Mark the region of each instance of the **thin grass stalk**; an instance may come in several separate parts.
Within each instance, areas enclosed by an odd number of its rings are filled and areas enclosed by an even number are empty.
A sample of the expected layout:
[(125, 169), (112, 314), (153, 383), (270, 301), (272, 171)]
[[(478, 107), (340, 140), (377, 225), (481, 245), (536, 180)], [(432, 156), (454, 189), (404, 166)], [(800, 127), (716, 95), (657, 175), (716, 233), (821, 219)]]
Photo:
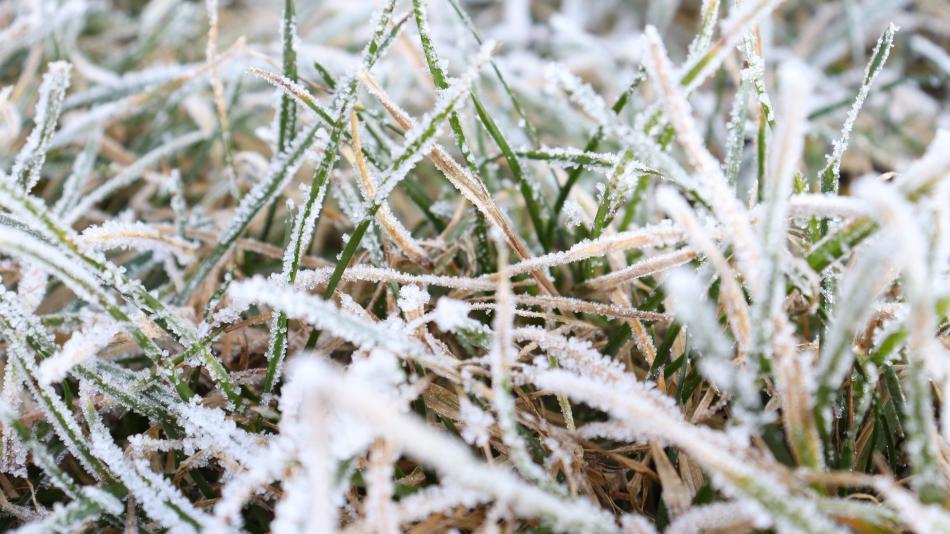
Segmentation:
[[(276, 156), (268, 175), (254, 186), (251, 191), (242, 198), (229, 225), (221, 234), (216, 245), (188, 279), (184, 287), (174, 299), (175, 303), (182, 304), (190, 297), (243, 233), (254, 217), (262, 208), (272, 203), (293, 177), (303, 157), (317, 137), (320, 125), (316, 124), (305, 134), (299, 135), (285, 154)], [(324, 149), (324, 156), (315, 171), (306, 203), (301, 209), (311, 218), (320, 212), (313, 207), (320, 192), (324, 191), (328, 176), (338, 156), (337, 149), (346, 126), (346, 118), (355, 98), (357, 78), (352, 76), (334, 98), (335, 114), (330, 122), (332, 130)], [(372, 38), (365, 48), (362, 58), (363, 68), (371, 68), (384, 50), (385, 30), (391, 18), (394, 6), (391, 1), (382, 12)], [(299, 263), (300, 246), (293, 249), (294, 263)]]
[(436, 107), (412, 130), (408, 134), (399, 154), (383, 174), (377, 191), (366, 210), (363, 220), (359, 222), (341, 254), (335, 269), (329, 280), (324, 295), (326, 299), (331, 297), (343, 273), (377, 212), (386, 200), (389, 194), (406, 175), (414, 164), (431, 151), (441, 128), (442, 123), (446, 121), (463, 95), (468, 91), (483, 63), (488, 60), (489, 55), (494, 46), (494, 42), (488, 42), (482, 49), (477, 60), (458, 82), (445, 91)]
[[(354, 75), (343, 83), (343, 87), (336, 95), (334, 101), (335, 114), (333, 118), (329, 141), (324, 148), (323, 157), (315, 171), (305, 203), (298, 209), (290, 241), (285, 250), (281, 276), (289, 283), (293, 284), (297, 276), (304, 247), (308, 245), (318, 222), (329, 181), (329, 177), (339, 155), (339, 148), (341, 141), (347, 130), (348, 118), (355, 103), (359, 81), (358, 76)], [(268, 352), (268, 368), (265, 380), (265, 392), (269, 393), (278, 377), (281, 363), (286, 353), (287, 318), (280, 312), (272, 324), (273, 330)], [(390, 1), (382, 11), (370, 43), (364, 48), (361, 70), (369, 70), (386, 47), (386, 29), (392, 17), (395, 1)], [(358, 233), (362, 236), (358, 228), (354, 235)]]

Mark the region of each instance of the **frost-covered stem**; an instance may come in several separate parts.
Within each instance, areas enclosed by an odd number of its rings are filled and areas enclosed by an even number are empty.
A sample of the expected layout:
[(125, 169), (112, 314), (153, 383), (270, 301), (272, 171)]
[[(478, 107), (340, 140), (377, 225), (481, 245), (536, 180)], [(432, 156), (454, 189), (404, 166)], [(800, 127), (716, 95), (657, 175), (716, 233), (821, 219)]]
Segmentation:
[[(427, 12), (428, 0), (413, 0), (413, 8), (415, 19), (427, 65), (435, 87), (440, 90), (446, 90), (449, 86), (448, 79), (437, 52), (435, 48), (429, 27)], [(478, 176), (478, 166), (465, 135), (457, 110), (453, 110), (448, 119), (449, 124), (468, 172), (473, 176)], [(476, 236), (479, 242), (478, 247), (478, 260), (481, 268), (486, 271), (490, 264), (489, 251), (487, 233), (485, 229), (485, 215), (479, 211), (477, 215), (477, 226)]]
[(52, 209), (58, 216), (63, 217), (79, 202), (82, 190), (88, 180), (96, 161), (97, 154), (100, 148), (103, 136), (103, 128), (96, 128), (91, 134), (83, 149), (76, 157), (73, 163), (72, 170), (70, 174), (63, 183), (62, 192), (60, 197)]
[[(156, 366), (161, 366), (165, 358), (164, 352), (129, 316), (113, 299), (112, 295), (100, 286), (100, 282), (93, 273), (86, 268), (82, 258), (75, 255), (69, 251), (63, 251), (48, 243), (43, 236), (14, 227), (0, 227), (0, 248), (17, 256), (28, 258), (49, 273), (53, 274), (82, 299), (100, 306), (114, 319), (119, 322)], [(190, 394), (187, 384), (180, 380), (176, 370), (169, 377), (183, 395)]]
[(56, 434), (69, 451), (89, 474), (101, 480), (110, 480), (106, 466), (99, 461), (90, 450), (81, 429), (68, 408), (52, 387), (39, 382), (36, 375), (38, 371), (35, 359), (29, 348), (29, 344), (25, 334), (22, 316), (18, 315), (14, 302), (10, 300), (12, 296), (6, 289), (0, 289), (0, 330), (7, 341), (9, 358), (6, 364), (15, 366), (25, 382), (36, 403), (42, 407), (43, 412)]
[(707, 261), (718, 271), (720, 282), (720, 297), (726, 312), (726, 317), (738, 345), (740, 356), (745, 354), (752, 349), (752, 338), (750, 313), (740, 285), (737, 281), (735, 272), (715, 243), (697, 220), (695, 213), (682, 196), (669, 187), (663, 187), (656, 192), (657, 203), (677, 224), (683, 228), (692, 247), (706, 256)]
[(694, 120), (684, 91), (673, 80), (673, 68), (655, 27), (647, 26), (645, 33), (648, 45), (648, 69), (667, 110), (667, 114), (676, 132), (677, 140), (683, 147), (692, 165), (700, 175), (708, 197), (708, 201), (717, 217), (724, 225), (734, 246), (738, 267), (754, 300), (760, 298), (764, 289), (761, 268), (762, 261), (760, 248), (751, 226), (747, 211), (739, 202), (726, 180), (719, 163), (705, 147)]
[[(133, 338), (160, 367), (165, 360), (163, 351), (135, 325), (124, 311), (112, 302), (111, 296), (106, 293), (102, 286), (114, 288), (123, 298), (183, 345), (188, 346), (198, 340), (195, 330), (136, 280), (128, 278), (120, 269), (98, 253), (87, 250), (73, 230), (48, 211), (43, 202), (0, 180), (0, 203), (41, 233), (41, 240), (19, 241), (19, 246), (27, 248), (44, 247), (44, 239), (50, 241), (50, 248), (59, 252), (38, 259), (55, 267), (65, 274), (78, 275), (77, 283), (86, 288), (83, 294), (93, 296), (92, 301), (103, 304), (113, 318), (123, 323)], [(230, 401), (240, 405), (239, 391), (220, 362), (206, 346), (200, 354), (212, 377), (222, 388)], [(187, 385), (178, 379), (178, 370), (171, 370), (172, 379), (181, 395), (190, 397), (191, 393)]]
[[(758, 35), (758, 26), (754, 25), (742, 35), (739, 47), (746, 58), (747, 67), (742, 71), (743, 77), (747, 77), (757, 97), (758, 103), (757, 114), (756, 153), (756, 185), (750, 192), (752, 198), (760, 201), (765, 198), (766, 190), (766, 181), (769, 134), (769, 126), (774, 126), (774, 116), (772, 104), (765, 83), (765, 68), (761, 41)], [(740, 4), (739, 0), (735, 0), (734, 5), (737, 9)]]
[[(99, 390), (107, 393), (129, 409), (164, 423), (170, 422), (170, 417), (164, 404), (173, 400), (174, 396), (169, 397), (163, 388), (160, 404), (155, 402), (141, 391), (134, 391), (132, 385), (131, 372), (113, 372), (121, 368), (99, 362), (73, 368), (72, 373), (94, 384)], [(22, 335), (25, 342), (36, 354), (41, 361), (51, 357), (58, 351), (58, 347), (36, 317), (31, 315), (17, 304), (16, 297), (7, 290), (0, 290), (0, 324), (17, 325), (16, 335)]]
[[(297, 67), (296, 38), (297, 40), (295, 8), (294, 0), (285, 0), (282, 16), (281, 32), (283, 77), (293, 82), (297, 82), (298, 78)], [(296, 123), (296, 103), (292, 97), (286, 94), (281, 94), (279, 106), (277, 129), (277, 153), (283, 153), (294, 139)]]
[(822, 343), (815, 374), (817, 381), (815, 397), (815, 413), (820, 431), (827, 437), (833, 419), (832, 403), (842, 382), (854, 363), (853, 340), (864, 326), (866, 318), (880, 292), (891, 279), (892, 269), (890, 256), (892, 249), (888, 236), (869, 245), (853, 263), (852, 267), (844, 274), (834, 311)]
[(762, 272), (764, 292), (755, 302), (753, 313), (755, 329), (755, 350), (760, 354), (773, 356), (762, 360), (772, 360), (778, 388), (783, 404), (783, 418), (796, 458), (805, 465), (816, 468), (823, 464), (821, 445), (813, 413), (811, 384), (807, 377), (811, 369), (803, 361), (794, 344), (793, 332), (784, 308), (785, 282), (782, 261), (786, 253), (786, 238), (788, 198), (792, 192), (794, 171), (803, 152), (805, 131), (812, 84), (812, 75), (803, 64), (791, 60), (782, 65), (780, 74), (783, 119), (776, 134), (765, 196), (765, 210), (761, 224), (761, 240), (764, 259)]
[(782, 469), (775, 463), (763, 465), (743, 453), (720, 432), (686, 423), (670, 398), (643, 383), (629, 381), (619, 387), (605, 387), (601, 382), (560, 370), (538, 372), (530, 379), (540, 387), (557, 392), (562, 392), (579, 401), (609, 413), (621, 426), (630, 438), (659, 440), (680, 448), (707, 470), (716, 474), (712, 481), (732, 497), (743, 497), (755, 503), (752, 510), (757, 516), (771, 522), (783, 533), (804, 532), (834, 533), (839, 532), (829, 518), (814, 509), (809, 499), (793, 494), (789, 486), (782, 482), (778, 473)]
[[(456, 189), (483, 214), (496, 227), (501, 229), (510, 245), (522, 259), (527, 260), (532, 256), (520, 236), (516, 233), (505, 215), (495, 204), (483, 181), (460, 165), (440, 146), (436, 144), (429, 155), (430, 159)], [(405, 130), (411, 130), (417, 127), (415, 121), (390, 98), (370, 77), (366, 78), (367, 88), (377, 97), (399, 126)], [(550, 294), (558, 293), (544, 272), (533, 269), (531, 273), (543, 290)]]
[(434, 467), (443, 479), (493, 498), (498, 502), (508, 505), (512, 511), (520, 516), (541, 518), (556, 532), (620, 533), (610, 515), (595, 507), (585, 498), (577, 497), (569, 499), (557, 496), (525, 482), (503, 466), (486, 464), (475, 459), (468, 446), (445, 433), (434, 429), (420, 420), (401, 412), (361, 382), (341, 374), (315, 357), (303, 355), (295, 360), (294, 379), (302, 381), (340, 409), (359, 418), (409, 456)]
[(371, 449), (369, 457), (369, 464), (365, 476), (367, 484), (366, 509), (367, 524), (372, 531), (381, 534), (398, 534), (399, 530), (398, 517), (394, 508), (393, 498), (395, 489), (392, 479), (394, 463), (398, 458), (397, 452), (387, 440), (378, 440)]
[(679, 77), (680, 83), (688, 93), (699, 86), (706, 78), (710, 74), (716, 71), (726, 56), (747, 33), (752, 28), (763, 18), (767, 16), (780, 4), (782, 0), (751, 0), (735, 6), (730, 11), (728, 17), (721, 21), (721, 37), (707, 49), (704, 54), (694, 59), (684, 66)]
[(81, 508), (89, 519), (96, 517), (104, 513), (119, 515), (123, 509), (118, 499), (108, 492), (91, 486), (81, 486), (68, 474), (62, 470), (56, 456), (49, 451), (46, 444), (42, 442), (21, 423), (6, 405), (0, 404), (0, 420), (5, 428), (12, 429), (29, 451), (32, 463), (43, 470), (51, 483), (71, 499), (75, 501), (74, 508)]
[(637, 248), (644, 248), (654, 246), (670, 246), (681, 242), (684, 237), (684, 232), (668, 223), (661, 223), (602, 237), (596, 240), (583, 241), (564, 251), (555, 252), (533, 258), (523, 260), (510, 266), (508, 272), (513, 276), (538, 270), (579, 261), (608, 253), (614, 251), (622, 251)]
[(542, 209), (533, 186), (528, 180), (517, 156), (511, 148), (507, 139), (475, 93), (473, 91), (472, 99), (477, 115), (489, 134), (498, 146), (505, 158), (517, 183), (539, 242), (545, 251), (549, 250), (549, 245), (542, 217)]
[(728, 135), (726, 150), (726, 160), (724, 166), (724, 171), (729, 185), (735, 187), (737, 183), (741, 167), (743, 151), (745, 140), (745, 134), (748, 112), (748, 102), (751, 82), (745, 70), (740, 74), (740, 81), (734, 99), (733, 105), (730, 114), (730, 120), (727, 127)]
[[(403, 253), (417, 263), (423, 264), (427, 263), (426, 253), (390, 209), (388, 203), (384, 202), (377, 213), (377, 219), (382, 230), (384, 230), (389, 239), (400, 248)], [(371, 175), (367, 164), (361, 139), (359, 120), (357, 114), (353, 113), (350, 117), (351, 132), (350, 137), (352, 141), (354, 166), (356, 167), (358, 184), (362, 197), (362, 201), (370, 201), (376, 196), (377, 186)], [(361, 204), (359, 199), (355, 199), (348, 208), (352, 210)]]
[(154, 473), (147, 461), (126, 459), (122, 451), (115, 443), (96, 410), (95, 406), (86, 391), (80, 399), (80, 406), (90, 432), (90, 445), (95, 454), (115, 472), (116, 476), (141, 505), (148, 515), (162, 524), (178, 532), (197, 532), (209, 519), (207, 515), (196, 508), (183, 496), (179, 490), (160, 474)]
[(217, 44), (219, 28), (218, 9), (218, 0), (205, 0), (205, 4), (209, 22), (208, 40), (206, 47), (207, 62), (210, 73), (209, 78), (218, 122), (218, 126), (224, 150), (226, 172), (229, 186), (233, 196), (238, 197), (239, 193), (237, 181), (237, 173), (234, 160), (230, 126), (226, 106), (223, 86), (218, 68), (217, 51)]
[(509, 449), (509, 457), (519, 473), (527, 479), (540, 485), (548, 490), (559, 494), (563, 494), (563, 489), (549, 479), (545, 472), (532, 459), (523, 440), (518, 433), (518, 423), (515, 402), (512, 392), (510, 367), (514, 362), (512, 330), (514, 317), (514, 305), (512, 301), (511, 283), (507, 273), (508, 254), (507, 249), (501, 242), (497, 242), (498, 258), (498, 278), (495, 292), (496, 306), (493, 326), (494, 334), (489, 354), (493, 397), (492, 403), (497, 414), (498, 424), (502, 434), (502, 440)]
[[(357, 95), (359, 79), (355, 74), (346, 80), (335, 96), (333, 107), (335, 111), (331, 125), (332, 129), (321, 160), (315, 171), (305, 202), (297, 211), (290, 241), (285, 249), (281, 277), (291, 284), (296, 280), (304, 247), (308, 246), (319, 219), (329, 182), (329, 177), (339, 156), (339, 146), (347, 131), (348, 119)], [(274, 319), (267, 355), (268, 364), (264, 385), (264, 392), (268, 394), (279, 379), (282, 363), (286, 354), (287, 318), (281, 311)], [(373, 66), (385, 47), (386, 30), (391, 19), (395, 2), (391, 0), (381, 11), (371, 40), (364, 49), (360, 66), (360, 70), (368, 70)]]
[(586, 282), (587, 286), (600, 290), (608, 290), (644, 277), (653, 275), (673, 268), (693, 260), (699, 254), (693, 249), (688, 247), (670, 252), (655, 255), (638, 261), (623, 269), (606, 274)]
[(895, 510), (909, 527), (915, 532), (950, 532), (950, 515), (941, 503), (923, 504), (910, 492), (899, 486), (894, 480), (884, 477), (876, 477), (873, 486), (886, 500), (887, 504)]
[(755, 525), (758, 518), (744, 501), (720, 502), (699, 506), (695, 506), (676, 518), (665, 531), (666, 534), (691, 534), (708, 530), (719, 531), (738, 529)]
[[(617, 210), (626, 203), (630, 194), (636, 189), (634, 177), (645, 173), (654, 174), (655, 172), (635, 160), (633, 149), (628, 148), (620, 156), (618, 160), (614, 165), (602, 192), (601, 197), (590, 232), (590, 239), (598, 239), (609, 224)], [(585, 270), (587, 276), (593, 276), (594, 264), (588, 261)]]
[[(285, 5), (281, 16), (282, 70), (282, 79), (294, 84), (298, 81), (296, 44), (297, 36), (294, 0), (285, 0)], [(291, 146), (296, 134), (296, 121), (297, 107), (293, 96), (282, 92), (279, 97), (278, 111), (275, 115), (274, 124), (276, 144), (275, 149), (275, 154), (282, 154)], [(259, 240), (266, 241), (277, 207), (277, 202), (270, 204), (266, 214), (266, 219), (259, 235)]]
[[(223, 256), (228, 252), (250, 223), (259, 210), (273, 201), (290, 181), (321, 128), (319, 124), (314, 124), (307, 134), (297, 136), (285, 154), (279, 154), (274, 160), (269, 175), (255, 185), (253, 189), (242, 198), (231, 222), (219, 237), (218, 243), (186, 282), (185, 286), (175, 299), (176, 304), (183, 304), (215, 268)], [(299, 209), (304, 216), (301, 220), (311, 224), (302, 225), (299, 233), (295, 233), (287, 251), (291, 254), (291, 264), (296, 271), (302, 249), (302, 232), (308, 228), (312, 231), (320, 211), (315, 205), (321, 193), (325, 193), (328, 177), (339, 155), (338, 149), (341, 138), (346, 132), (347, 118), (355, 100), (358, 78), (353, 74), (342, 84), (334, 98), (333, 108), (335, 112), (329, 125), (331, 129), (329, 139), (323, 149), (323, 157), (316, 169), (306, 201)], [(385, 49), (387, 29), (394, 7), (394, 0), (390, 0), (379, 14), (372, 38), (363, 51), (360, 69), (366, 70), (372, 67)]]
[(833, 152), (827, 156), (827, 163), (820, 172), (818, 177), (820, 181), (821, 191), (828, 194), (836, 195), (838, 191), (841, 160), (847, 147), (854, 124), (875, 80), (883, 68), (894, 42), (894, 37), (899, 28), (891, 22), (876, 43), (871, 59), (867, 65), (861, 85), (844, 123), (839, 137), (833, 143)]
[[(704, 53), (709, 47), (716, 22), (718, 18), (720, 4), (720, 0), (703, 0), (700, 10), (700, 25), (699, 30), (688, 48), (688, 54), (690, 59)], [(691, 61), (688, 58), (687, 62)]]
[[(415, 165), (433, 149), (442, 125), (453, 111), (460, 98), (468, 91), (483, 64), (487, 61), (494, 46), (494, 42), (488, 42), (483, 46), (475, 62), (458, 81), (444, 91), (433, 110), (426, 114), (422, 121), (406, 134), (404, 143), (398, 155), (383, 174), (376, 192), (366, 209), (365, 217), (358, 224), (340, 256), (325, 292), (325, 298), (330, 298), (363, 237), (378, 211), (386, 201), (389, 195)], [(295, 275), (290, 281), (295, 281)]]
[[(339, 145), (347, 130), (349, 116), (356, 97), (356, 93), (359, 83), (359, 77), (355, 75), (347, 80), (334, 99), (334, 108), (336, 112), (329, 140), (324, 150), (324, 155), (315, 171), (305, 203), (297, 211), (297, 225), (285, 252), (285, 275), (291, 283), (295, 282), (303, 249), (307, 245), (317, 222), (331, 171), (339, 156)], [(371, 68), (380, 54), (388, 24), (391, 19), (395, 2), (393, 0), (386, 5), (380, 15), (372, 39), (364, 51), (360, 69), (365, 71)]]
[(40, 97), (36, 107), (35, 126), (22, 149), (18, 153), (11, 171), (9, 179), (15, 182), (26, 191), (32, 190), (40, 178), (40, 171), (45, 161), (50, 142), (63, 107), (64, 98), (70, 83), (71, 64), (64, 61), (50, 62), (39, 91)]

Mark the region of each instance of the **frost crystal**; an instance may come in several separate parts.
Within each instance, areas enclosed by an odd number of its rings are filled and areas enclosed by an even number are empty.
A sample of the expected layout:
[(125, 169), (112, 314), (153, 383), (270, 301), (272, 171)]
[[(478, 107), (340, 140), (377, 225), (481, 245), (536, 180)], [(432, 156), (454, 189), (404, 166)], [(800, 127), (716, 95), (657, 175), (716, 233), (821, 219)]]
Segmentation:
[(420, 310), (428, 303), (430, 297), (427, 291), (421, 287), (416, 285), (406, 285), (401, 288), (399, 292), (398, 304), (400, 309), (405, 312)]
[(495, 422), (494, 418), (488, 413), (484, 411), (473, 403), (465, 396), (460, 396), (460, 412), (459, 417), (463, 425), (462, 438), (469, 443), (481, 447), (486, 446), (490, 437), (489, 432), (490, 428)]
[(471, 310), (471, 305), (465, 302), (447, 297), (441, 297), (438, 301), (434, 310), (434, 320), (439, 328), (444, 331), (448, 332), (467, 325), (471, 322), (468, 317)]

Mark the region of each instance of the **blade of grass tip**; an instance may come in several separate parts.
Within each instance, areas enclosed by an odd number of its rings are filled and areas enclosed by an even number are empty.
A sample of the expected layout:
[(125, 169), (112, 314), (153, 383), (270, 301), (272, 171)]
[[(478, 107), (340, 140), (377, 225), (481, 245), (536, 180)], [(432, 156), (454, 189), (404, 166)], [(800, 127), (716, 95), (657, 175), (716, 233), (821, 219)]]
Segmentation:
[[(755, 40), (749, 41), (755, 35), (749, 33), (761, 19), (768, 16), (783, 0), (753, 0), (748, 2), (734, 2), (727, 18), (720, 21), (721, 36), (711, 45), (689, 57), (679, 73), (678, 80), (687, 95), (701, 85), (709, 75), (717, 70), (728, 53), (732, 51), (740, 40), (745, 44), (750, 43), (754, 45)], [(760, 83), (753, 83), (760, 100), (760, 110), (766, 113), (761, 117), (759, 134), (764, 135), (765, 124), (771, 119), (771, 105), (765, 92), (763, 68), (758, 76)], [(672, 126), (668, 125), (658, 134), (661, 146), (665, 148), (672, 141), (674, 134)], [(661, 111), (657, 110), (646, 123), (645, 132), (649, 132), (661, 119)], [(760, 170), (764, 176), (764, 142), (760, 154)], [(754, 46), (742, 50), (759, 58)]]
[[(821, 192), (828, 195), (838, 195), (841, 161), (848, 144), (851, 132), (857, 117), (870, 91), (872, 84), (882, 69), (893, 45), (894, 36), (899, 28), (891, 23), (879, 38), (875, 46), (871, 59), (867, 65), (861, 85), (842, 128), (839, 138), (834, 141), (832, 154), (828, 155), (826, 165), (819, 173), (818, 178)], [(821, 271), (821, 293), (819, 299), (819, 312), (826, 316), (830, 316), (833, 303), (829, 296), (835, 294), (837, 282), (833, 271)], [(817, 221), (818, 238), (824, 237), (828, 232), (830, 221), (826, 217)], [(827, 343), (825, 337), (826, 331), (821, 331), (819, 340), (824, 347)]]
[(314, 61), (313, 64), (314, 69), (317, 71), (325, 84), (330, 91), (335, 91), (336, 87), (336, 81), (328, 69), (318, 61)]
[(700, 27), (698, 33), (690, 44), (688, 50), (688, 57), (695, 57), (703, 53), (709, 48), (716, 21), (718, 20), (720, 0), (703, 0), (700, 10)]
[(894, 36), (900, 28), (891, 22), (877, 41), (870, 60), (866, 66), (861, 85), (850, 109), (839, 136), (833, 143), (833, 152), (826, 156), (826, 164), (819, 173), (818, 179), (823, 193), (838, 194), (841, 161), (844, 153), (846, 151), (854, 124), (874, 82), (883, 68), (894, 43)]
[(40, 96), (36, 106), (35, 125), (26, 142), (17, 155), (11, 171), (11, 178), (27, 191), (32, 190), (40, 178), (40, 171), (45, 161), (50, 142), (63, 107), (63, 103), (70, 81), (71, 64), (64, 61), (57, 61), (49, 64), (39, 90)]
[(407, 134), (399, 155), (394, 160), (381, 179), (378, 190), (363, 219), (357, 226), (345, 247), (328, 282), (325, 293), (325, 298), (331, 297), (358, 245), (373, 219), (375, 214), (390, 193), (415, 165), (420, 160), (431, 151), (442, 125), (447, 119), (462, 96), (469, 90), (482, 65), (487, 61), (495, 42), (489, 42), (483, 45), (475, 64), (463, 76), (442, 93), (435, 107)]
[(756, 139), (756, 155), (757, 169), (756, 180), (757, 188), (753, 188), (749, 191), (760, 201), (765, 198), (765, 184), (766, 180), (769, 125), (774, 127), (774, 112), (765, 82), (765, 67), (762, 48), (762, 43), (758, 36), (758, 30), (756, 25), (742, 36), (740, 47), (746, 58), (747, 67), (743, 71), (749, 78), (759, 103), (757, 114), (758, 123)]
[[(316, 98), (304, 87), (297, 82), (286, 76), (278, 75), (268, 71), (254, 67), (250, 67), (246, 71), (253, 75), (257, 76), (270, 83), (282, 91), (282, 97), (286, 97), (296, 103), (298, 102), (310, 109), (322, 120), (331, 126), (335, 123), (331, 112), (318, 102)], [(290, 141), (285, 142), (289, 145)], [(285, 151), (287, 147), (285, 144)]]
[(731, 52), (739, 41), (763, 18), (769, 15), (783, 0), (751, 0), (740, 4), (736, 2), (730, 11), (728, 17), (722, 20), (720, 24), (721, 29), (720, 36), (703, 54), (685, 65), (679, 78), (680, 83), (688, 93), (697, 87), (713, 72), (717, 69), (724, 59), (727, 53)]
[[(284, 252), (281, 278), (292, 285), (296, 279), (304, 247), (309, 245), (321, 212), (331, 172), (339, 156), (339, 147), (342, 139), (347, 133), (348, 119), (355, 104), (359, 82), (359, 75), (353, 75), (344, 82), (334, 98), (334, 113), (331, 124), (332, 128), (329, 139), (323, 151), (323, 156), (314, 174), (306, 201), (297, 211), (290, 240)], [(282, 362), (286, 354), (287, 318), (285, 313), (279, 311), (272, 323), (272, 331), (267, 354), (268, 363), (264, 386), (265, 393), (270, 393), (279, 376)], [(395, 0), (390, 0), (377, 17), (374, 33), (364, 50), (359, 70), (368, 72), (384, 50), (384, 38), (395, 7)], [(353, 235), (361, 238), (368, 225), (368, 221)], [(350, 254), (356, 251), (354, 245)]]

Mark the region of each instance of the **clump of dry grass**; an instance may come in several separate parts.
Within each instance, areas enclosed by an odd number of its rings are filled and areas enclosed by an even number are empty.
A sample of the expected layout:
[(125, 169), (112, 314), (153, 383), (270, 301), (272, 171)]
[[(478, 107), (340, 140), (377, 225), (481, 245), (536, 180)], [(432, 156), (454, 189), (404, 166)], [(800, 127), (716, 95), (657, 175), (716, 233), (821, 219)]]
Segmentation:
[(649, 1), (461, 3), (457, 0), (285, 2), (280, 12), (267, 2), (38, 0), (0, 3), (0, 335), (4, 342), (0, 419), (0, 527), (33, 531), (468, 532), (950, 532), (950, 424), (943, 410), (950, 385), (950, 134), (947, 130), (947, 9), (933, 2)]

